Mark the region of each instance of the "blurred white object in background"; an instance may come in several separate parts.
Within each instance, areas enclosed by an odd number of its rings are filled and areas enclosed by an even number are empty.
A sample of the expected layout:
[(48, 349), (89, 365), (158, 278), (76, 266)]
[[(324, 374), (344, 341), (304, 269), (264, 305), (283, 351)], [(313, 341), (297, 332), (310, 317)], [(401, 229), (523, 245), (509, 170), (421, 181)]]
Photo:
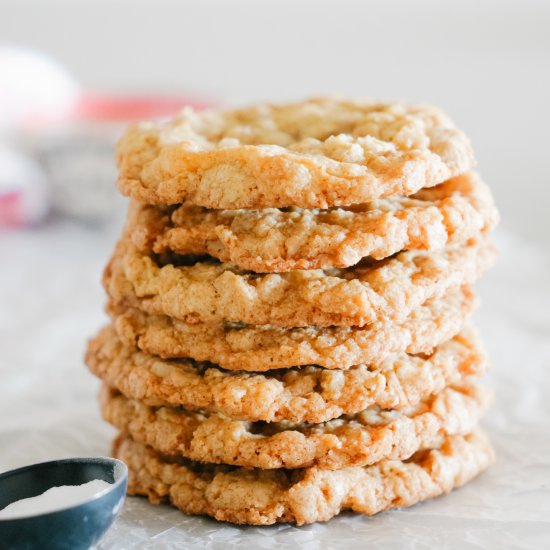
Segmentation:
[(39, 163), (32, 158), (6, 146), (0, 145), (0, 227), (17, 227), (31, 225), (41, 221), (46, 215), (49, 209), (49, 191), (47, 177)]
[(50, 209), (50, 192), (47, 174), (38, 161), (17, 146), (16, 139), (22, 132), (37, 129), (68, 118), (77, 103), (79, 93), (77, 83), (59, 63), (45, 55), (31, 50), (13, 46), (0, 46), (0, 227), (18, 227), (35, 224), (43, 220)]
[(35, 51), (13, 46), (0, 46), (0, 135), (10, 132), (18, 128), (36, 127), (66, 118), (73, 111), (78, 100), (79, 90), (77, 83), (65, 68), (52, 58)]

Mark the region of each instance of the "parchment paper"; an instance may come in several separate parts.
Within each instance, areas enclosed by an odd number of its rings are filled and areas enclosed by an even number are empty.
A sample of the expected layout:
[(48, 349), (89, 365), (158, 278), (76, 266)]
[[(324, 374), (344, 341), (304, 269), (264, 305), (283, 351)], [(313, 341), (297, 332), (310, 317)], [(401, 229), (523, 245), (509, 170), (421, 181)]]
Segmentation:
[[(187, 517), (167, 506), (155, 507), (138, 498), (128, 498), (120, 517), (102, 541), (100, 549), (245, 548), (360, 549), (451, 549), (550, 548), (550, 261), (547, 250), (534, 248), (511, 234), (500, 232), (495, 236), (502, 255), (497, 266), (478, 286), (483, 302), (475, 317), (495, 366), (487, 382), (496, 389), (497, 401), (483, 423), (491, 435), (498, 456), (496, 465), (469, 485), (446, 496), (408, 509), (388, 512), (369, 519), (347, 513), (325, 524), (300, 527), (239, 528), (203, 518)], [(85, 340), (103, 323), (102, 305), (105, 301), (99, 283), (100, 273), (120, 228), (116, 225), (100, 230), (58, 222), (40, 230), (0, 234), (0, 471), (54, 458), (107, 454), (114, 431), (100, 420), (95, 399), (99, 383), (86, 371), (82, 361)]]

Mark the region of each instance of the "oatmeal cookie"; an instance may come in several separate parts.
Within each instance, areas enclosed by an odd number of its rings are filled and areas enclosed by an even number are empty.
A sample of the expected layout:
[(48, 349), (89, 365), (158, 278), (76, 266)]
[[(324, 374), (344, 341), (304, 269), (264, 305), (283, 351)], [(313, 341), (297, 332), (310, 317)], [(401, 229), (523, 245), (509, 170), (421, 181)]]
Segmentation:
[(438, 345), (459, 333), (475, 304), (473, 293), (468, 286), (461, 289), (452, 289), (440, 298), (428, 300), (425, 304), (417, 308), (403, 321), (387, 321), (374, 323), (366, 327), (311, 327), (288, 329), (268, 325), (254, 326), (235, 324), (189, 324), (167, 316), (149, 315), (138, 309), (108, 306), (109, 313), (114, 319), (114, 325), (120, 338), (127, 346), (136, 347), (145, 352), (165, 358), (190, 358), (214, 363), (227, 370), (261, 371), (314, 364), (331, 369), (346, 369), (353, 365), (380, 361), (395, 353), (406, 352), (411, 354), (430, 353)]
[(104, 285), (113, 305), (139, 309), (151, 315), (166, 315), (189, 324), (204, 323), (244, 323), (248, 325), (270, 325), (288, 328), (305, 327), (363, 326), (385, 320), (401, 320), (428, 299), (441, 296), (448, 288), (473, 283), (494, 261), (495, 253), (493, 245), (485, 239), (480, 242), (475, 241), (466, 246), (453, 246), (438, 252), (422, 251), (407, 251), (390, 258), (367, 265), (344, 269), (300, 270), (279, 274), (258, 274), (242, 271), (229, 264), (195, 263), (189, 266), (179, 266), (172, 263), (160, 264), (157, 259), (141, 252), (127, 239), (122, 239), (105, 271)]
[(474, 429), (488, 404), (490, 392), (474, 384), (461, 387), (448, 387), (429, 399), (400, 411), (382, 409), (375, 407), (319, 424), (297, 423), (286, 421), (272, 423), (258, 422), (253, 423), (221, 416), (189, 411), (182, 408), (151, 407), (134, 400), (130, 400), (107, 386), (103, 386), (100, 399), (103, 418), (121, 431), (129, 434), (134, 440), (146, 444), (161, 454), (180, 456), (196, 461), (265, 469), (317, 467), (330, 470), (369, 465), (384, 459), (405, 460), (420, 450), (438, 447), (448, 435), (466, 435)]
[(163, 456), (123, 434), (114, 442), (113, 455), (127, 463), (129, 470), (128, 494), (147, 496), (152, 503), (169, 502), (187, 514), (208, 515), (218, 520), (241, 524), (266, 525), (277, 523), (295, 523), (299, 525), (328, 520), (345, 510), (371, 515), (390, 508), (411, 506), (421, 501), (447, 493), (471, 480), (493, 463), (494, 453), (485, 435), (477, 429), (467, 436), (448, 436), (439, 448), (416, 453), (408, 461), (384, 460), (371, 466), (346, 468), (339, 470), (325, 470), (315, 467), (293, 470), (265, 470), (219, 465), (201, 464), (183, 459)]
[(354, 101), (333, 97), (325, 97), (287, 105), (263, 105), (229, 111), (195, 111), (188, 107), (169, 123), (149, 122), (131, 126), (117, 146), (117, 162), (120, 173), (118, 184), (123, 194), (151, 204), (177, 204), (185, 201), (213, 209), (227, 209), (281, 207), (324, 208), (362, 203), (386, 196), (412, 194), (424, 187), (431, 187), (471, 169), (475, 163), (469, 140), (440, 109), (432, 106), (401, 103), (381, 103), (368, 100)]
[(137, 201), (131, 201), (128, 215), (127, 230), (131, 240), (140, 251), (160, 254), (169, 251), (182, 255), (209, 255), (223, 262), (232, 263), (243, 269), (258, 272), (284, 272), (297, 269), (322, 269), (330, 267), (346, 268), (357, 264), (362, 258), (369, 257), (379, 260), (404, 250), (439, 250), (448, 244), (462, 244), (491, 230), (498, 222), (498, 215), (489, 188), (472, 172), (455, 177), (431, 189), (425, 189), (411, 197), (394, 196), (349, 208), (322, 210), (316, 209), (212, 210), (186, 203), (173, 208), (150, 205)]
[(327, 421), (345, 414), (353, 414), (374, 406), (386, 409), (401, 409), (414, 406), (450, 385), (465, 385), (469, 380), (482, 376), (488, 368), (488, 360), (473, 329), (469, 327), (453, 338), (439, 345), (431, 355), (394, 354), (378, 363), (355, 365), (346, 370), (331, 370), (310, 365), (302, 368), (283, 369), (258, 373), (227, 371), (209, 363), (201, 363), (190, 360), (164, 360), (123, 345), (111, 325), (103, 329), (89, 344), (86, 356), (87, 365), (94, 374), (129, 398), (154, 407), (169, 406), (225, 415), (237, 419), (252, 422), (263, 421), (272, 422), (286, 420), (296, 422), (318, 423)]

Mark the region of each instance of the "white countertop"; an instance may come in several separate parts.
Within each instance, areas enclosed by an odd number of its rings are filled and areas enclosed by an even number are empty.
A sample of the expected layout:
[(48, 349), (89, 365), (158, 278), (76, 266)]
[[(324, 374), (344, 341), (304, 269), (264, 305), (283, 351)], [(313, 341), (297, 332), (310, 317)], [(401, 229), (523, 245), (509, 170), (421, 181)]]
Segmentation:
[[(483, 303), (475, 317), (495, 365), (488, 382), (496, 389), (497, 400), (484, 423), (496, 446), (497, 464), (472, 483), (448, 496), (401, 511), (392, 511), (370, 519), (348, 513), (325, 524), (302, 527), (241, 528), (217, 523), (209, 519), (187, 517), (168, 507), (154, 507), (137, 498), (128, 498), (123, 512), (100, 546), (104, 549), (220, 548), (239, 544), (240, 548), (302, 547), (306, 549), (329, 548), (396, 548), (543, 548), (550, 544), (550, 257), (510, 233), (499, 231), (495, 237), (502, 254), (496, 267), (478, 284)], [(52, 458), (107, 454), (114, 431), (100, 419), (96, 399), (98, 383), (87, 371), (82, 360), (86, 340), (104, 322), (103, 293), (99, 283), (100, 273), (114, 242), (118, 228), (95, 230), (59, 220), (39, 230), (0, 233), (0, 377), (0, 471)]]

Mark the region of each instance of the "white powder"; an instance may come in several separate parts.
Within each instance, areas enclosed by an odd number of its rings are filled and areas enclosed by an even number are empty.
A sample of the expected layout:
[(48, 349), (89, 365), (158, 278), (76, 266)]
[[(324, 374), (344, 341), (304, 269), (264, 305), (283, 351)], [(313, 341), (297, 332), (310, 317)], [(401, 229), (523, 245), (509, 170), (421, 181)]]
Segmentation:
[(80, 485), (52, 487), (40, 495), (33, 497), (19, 500), (10, 504), (0, 511), (0, 519), (11, 519), (37, 515), (51, 512), (80, 504), (111, 486), (111, 484), (102, 480), (97, 479)]

